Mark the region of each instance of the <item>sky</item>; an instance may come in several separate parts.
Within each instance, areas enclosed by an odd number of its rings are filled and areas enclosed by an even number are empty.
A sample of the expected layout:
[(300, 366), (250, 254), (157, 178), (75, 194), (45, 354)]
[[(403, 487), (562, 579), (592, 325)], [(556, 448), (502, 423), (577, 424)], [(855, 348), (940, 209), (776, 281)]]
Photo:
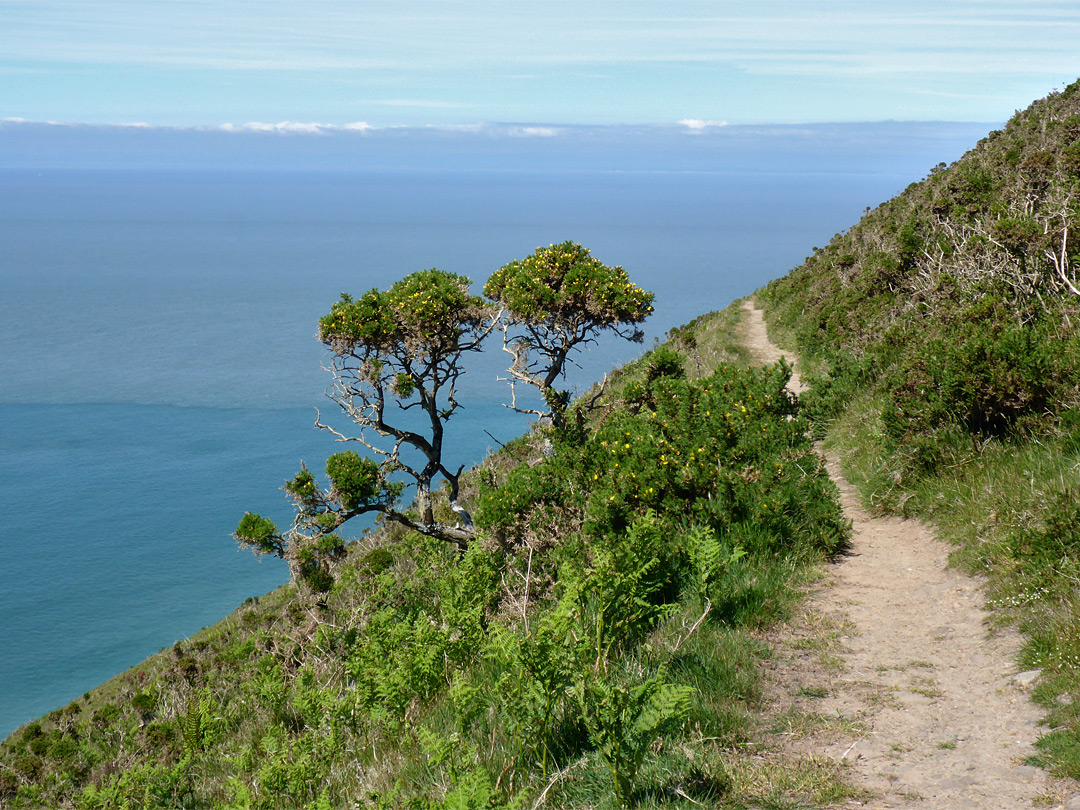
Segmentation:
[(546, 125), (677, 124), (700, 130), (727, 124), (881, 121), (1004, 121), (1017, 109), (1080, 76), (1080, 3), (1075, 0), (832, 0), (260, 0), (0, 0), (0, 120), (252, 129), (297, 133), (387, 127), (459, 127), (499, 121)]

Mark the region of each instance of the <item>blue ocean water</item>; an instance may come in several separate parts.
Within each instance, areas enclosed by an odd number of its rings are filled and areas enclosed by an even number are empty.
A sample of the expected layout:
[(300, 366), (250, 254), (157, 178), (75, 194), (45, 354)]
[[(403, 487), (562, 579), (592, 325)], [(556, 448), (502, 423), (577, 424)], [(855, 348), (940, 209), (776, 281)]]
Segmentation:
[[(801, 167), (771, 173), (407, 170), (334, 173), (294, 171), (2, 170), (0, 182), (0, 541), (6, 565), (0, 570), (0, 737), (228, 613), (247, 597), (264, 593), (287, 579), (283, 564), (238, 552), (228, 535), (246, 509), (287, 522), (290, 510), (278, 488), (303, 459), (315, 470), (335, 447), (312, 426), (315, 405), (328, 408), (315, 323), (340, 293), (387, 286), (408, 272), (434, 266), (471, 276), (479, 288), (490, 272), (544, 244), (573, 238), (607, 264), (620, 264), (658, 299), (646, 340), (748, 293), (799, 263), (810, 250), (913, 179), (887, 174), (814, 174)], [(503, 355), (494, 347), (471, 367), (460, 395), (467, 408), (449, 426), (454, 463), (475, 463), (494, 443), (524, 431), (528, 424), (502, 407), (506, 391), (496, 378)], [(643, 348), (608, 341), (583, 357), (573, 383), (581, 388)]]

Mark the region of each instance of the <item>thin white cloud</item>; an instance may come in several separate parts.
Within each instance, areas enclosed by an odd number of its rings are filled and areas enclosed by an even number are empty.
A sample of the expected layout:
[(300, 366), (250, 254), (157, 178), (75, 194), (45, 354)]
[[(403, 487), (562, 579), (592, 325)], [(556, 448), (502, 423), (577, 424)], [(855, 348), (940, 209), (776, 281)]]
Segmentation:
[[(473, 132), (490, 131), (497, 134), (508, 134), (504, 126), (483, 123), (409, 126), (410, 125), (375, 126), (367, 122), (357, 121), (340, 124), (313, 122), (285, 121), (274, 123), (255, 121), (238, 124), (229, 122), (218, 125), (188, 125), (152, 124), (145, 122), (114, 122), (110, 123), (66, 122), (51, 120), (34, 120), (18, 117), (0, 118), (0, 126), (43, 126), (63, 128), (162, 130), (176, 131), (240, 133), (260, 133), (294, 135), (320, 135), (338, 132), (359, 133), (412, 129), (421, 130), (442, 130), (460, 132)], [(527, 134), (538, 135), (557, 132), (554, 128), (534, 127), (518, 127)]]
[(93, 123), (51, 120), (33, 120), (19, 117), (0, 118), (0, 125), (13, 125), (44, 126), (64, 128), (104, 128), (127, 129), (163, 129), (174, 130), (183, 128), (169, 125), (156, 125), (145, 122), (129, 122)]
[[(904, 4), (807, 3), (796, 0), (761, 0), (714, 4), (691, 0), (632, 4), (630, 14), (624, 0), (581, 0), (575, 2), (516, 4), (511, 12), (496, 0), (468, 3), (415, 0), (404, 9), (397, 3), (344, 4), (337, 0), (279, 0), (253, 18), (246, 2), (130, 3), (76, 0), (37, 0), (0, 10), (0, 25), (8, 35), (3, 60), (8, 68), (36, 69), (45, 62), (61, 65), (75, 63), (255, 71), (312, 71), (352, 70), (398, 74), (497, 64), (509, 75), (534, 73), (527, 66), (649, 63), (734, 62), (742, 58), (774, 58), (791, 51), (870, 53), (923, 47), (928, 51), (953, 51), (968, 47), (1000, 55), (1007, 65), (1013, 56), (1053, 49), (1060, 59), (1073, 52), (1080, 25), (1080, 11), (1074, 3), (1010, 3), (909, 0)], [(402, 105), (429, 106), (405, 99)]]
[(473, 123), (471, 124), (426, 124), (418, 127), (403, 125), (388, 127), (386, 129), (414, 129), (437, 130), (456, 132), (480, 132), (493, 129), (491, 125), (483, 123)]
[(225, 132), (247, 132), (268, 133), (288, 135), (320, 135), (335, 132), (369, 132), (377, 128), (366, 122), (360, 121), (346, 123), (341, 125), (315, 122), (305, 122), (285, 121), (280, 123), (249, 122), (238, 125), (227, 123), (215, 128)]
[(321, 123), (310, 123), (285, 121), (277, 123), (249, 122), (238, 126), (230, 123), (221, 125), (220, 129), (227, 132), (258, 132), (282, 134), (323, 134), (329, 131), (340, 128), (333, 125)]
[(722, 128), (728, 126), (727, 121), (710, 121), (698, 119), (681, 119), (678, 124), (685, 127), (693, 133), (698, 134), (702, 133), (710, 129)]
[(524, 126), (520, 127), (512, 127), (507, 130), (507, 134), (514, 137), (536, 137), (547, 138), (556, 137), (560, 134), (560, 130), (554, 127), (538, 126)]

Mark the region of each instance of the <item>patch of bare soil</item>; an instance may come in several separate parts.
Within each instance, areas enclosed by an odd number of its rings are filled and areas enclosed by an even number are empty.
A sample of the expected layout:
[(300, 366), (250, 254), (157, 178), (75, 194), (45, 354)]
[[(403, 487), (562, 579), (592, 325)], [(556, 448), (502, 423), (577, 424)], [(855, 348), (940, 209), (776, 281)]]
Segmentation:
[[(778, 707), (774, 730), (781, 744), (801, 753), (830, 758), (861, 794), (852, 804), (875, 808), (919, 807), (940, 810), (1007, 810), (1034, 807), (1080, 809), (1074, 786), (1054, 780), (1043, 770), (1023, 764), (1033, 754), (1041, 713), (1027, 696), (1036, 673), (1018, 673), (1015, 662), (1020, 638), (1010, 630), (990, 630), (978, 581), (948, 567), (948, 548), (918, 521), (868, 515), (841, 474), (836, 458), (827, 458), (828, 470), (840, 489), (843, 508), (853, 524), (852, 549), (828, 569), (806, 603), (804, 615), (775, 643), (777, 652), (772, 678)], [(775, 362), (782, 354), (767, 338), (761, 312), (746, 302), (743, 323), (744, 337), (758, 361)], [(796, 374), (790, 387), (803, 390)]]

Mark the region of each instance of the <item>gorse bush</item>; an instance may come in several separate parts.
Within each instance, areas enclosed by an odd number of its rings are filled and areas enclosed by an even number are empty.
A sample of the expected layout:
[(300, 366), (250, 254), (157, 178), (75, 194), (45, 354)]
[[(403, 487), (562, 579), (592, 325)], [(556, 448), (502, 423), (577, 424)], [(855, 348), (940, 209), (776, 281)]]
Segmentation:
[(503, 326), (503, 348), (514, 357), (508, 372), (512, 390), (518, 382), (537, 388), (547, 407), (546, 411), (518, 407), (515, 393), (512, 403), (514, 410), (546, 417), (557, 427), (563, 426), (570, 393), (555, 387), (574, 351), (595, 341), (599, 333), (608, 332), (638, 343), (644, 336), (638, 327), (653, 310), (654, 295), (632, 283), (623, 268), (605, 266), (578, 243), (564, 242), (538, 248), (523, 260), (511, 262), (491, 275), (484, 287), (485, 294), (499, 305), (506, 316)]
[(834, 547), (843, 529), (838, 508), (808, 513), (799, 504), (823, 502), (812, 490), (821, 485), (820, 463), (805, 439), (808, 423), (797, 417), (794, 401), (784, 387), (789, 372), (780, 366), (758, 371), (726, 368), (697, 383), (663, 376), (648, 384), (647, 395), (636, 394), (643, 407), (635, 413), (622, 411), (611, 415), (593, 435), (581, 443), (555, 442), (553, 456), (546, 464), (515, 469), (501, 487), (482, 487), (476, 522), (504, 541), (525, 542), (541, 535), (554, 519), (564, 526), (581, 526), (589, 536), (625, 530), (634, 515), (651, 508), (672, 521), (699, 522), (724, 533), (740, 523), (754, 523), (758, 545), (798, 551), (802, 544), (809, 550)]
[(912, 434), (929, 434), (942, 425), (954, 424), (977, 436), (1004, 436), (1023, 423), (1025, 417), (1039, 417), (1058, 408), (1054, 397), (1080, 369), (1073, 367), (1067, 355), (1069, 348), (1039, 325), (965, 322), (957, 325), (948, 338), (939, 338), (924, 344), (919, 356), (910, 356), (900, 363), (885, 416), (885, 424), (890, 436), (899, 442)]

